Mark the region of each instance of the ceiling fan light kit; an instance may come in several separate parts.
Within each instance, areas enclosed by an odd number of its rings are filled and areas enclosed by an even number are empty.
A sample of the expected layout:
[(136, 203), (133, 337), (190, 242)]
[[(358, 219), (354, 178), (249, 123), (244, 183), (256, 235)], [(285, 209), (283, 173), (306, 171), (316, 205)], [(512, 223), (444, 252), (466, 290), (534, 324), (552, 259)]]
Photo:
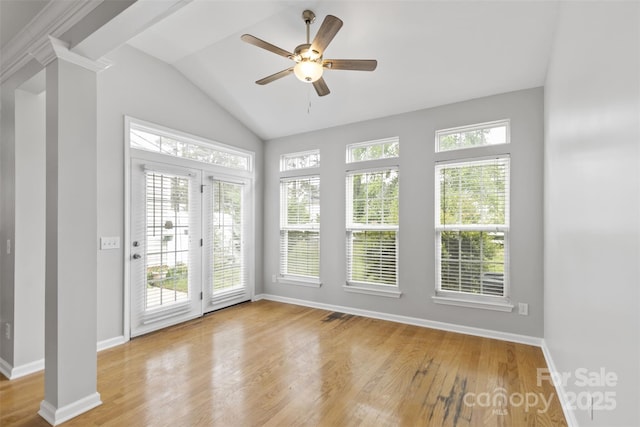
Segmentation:
[(260, 85), (267, 84), (293, 73), (301, 82), (312, 83), (318, 95), (323, 97), (331, 92), (323, 78), (323, 69), (367, 71), (373, 71), (377, 66), (377, 60), (330, 59), (324, 60), (323, 55), (326, 48), (333, 39), (344, 23), (335, 16), (327, 15), (313, 41), (310, 43), (310, 26), (315, 20), (315, 14), (309, 10), (305, 10), (302, 15), (306, 28), (306, 43), (297, 46), (292, 53), (246, 33), (240, 37), (243, 41), (294, 61), (296, 63), (293, 67), (280, 71), (255, 82)]

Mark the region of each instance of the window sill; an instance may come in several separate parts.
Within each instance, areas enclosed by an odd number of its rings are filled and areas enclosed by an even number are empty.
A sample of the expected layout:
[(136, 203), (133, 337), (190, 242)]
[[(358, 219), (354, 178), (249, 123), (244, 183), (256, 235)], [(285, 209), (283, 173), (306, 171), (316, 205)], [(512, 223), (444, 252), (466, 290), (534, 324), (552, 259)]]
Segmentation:
[(397, 289), (390, 289), (376, 288), (350, 284), (343, 285), (343, 289), (347, 292), (365, 294), (393, 298), (400, 298), (402, 292)]
[(318, 280), (300, 278), (296, 277), (286, 276), (281, 276), (277, 278), (277, 282), (283, 284), (290, 285), (307, 287), (316, 288), (321, 288), (322, 282)]
[(448, 305), (458, 306), (472, 308), (482, 309), (505, 312), (511, 312), (515, 306), (505, 301), (490, 302), (486, 301), (480, 301), (461, 298), (440, 296), (433, 296), (432, 299), (434, 303)]

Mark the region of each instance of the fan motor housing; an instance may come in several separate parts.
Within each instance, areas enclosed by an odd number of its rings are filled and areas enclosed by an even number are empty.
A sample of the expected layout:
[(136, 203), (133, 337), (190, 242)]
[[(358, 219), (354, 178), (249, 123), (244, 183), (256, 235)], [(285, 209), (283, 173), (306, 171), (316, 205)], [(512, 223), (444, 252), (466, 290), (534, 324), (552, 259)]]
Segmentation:
[(302, 44), (297, 46), (294, 51), (294, 55), (293, 59), (297, 62), (299, 62), (304, 59), (315, 61), (322, 59), (322, 55), (318, 51), (311, 49), (311, 44)]

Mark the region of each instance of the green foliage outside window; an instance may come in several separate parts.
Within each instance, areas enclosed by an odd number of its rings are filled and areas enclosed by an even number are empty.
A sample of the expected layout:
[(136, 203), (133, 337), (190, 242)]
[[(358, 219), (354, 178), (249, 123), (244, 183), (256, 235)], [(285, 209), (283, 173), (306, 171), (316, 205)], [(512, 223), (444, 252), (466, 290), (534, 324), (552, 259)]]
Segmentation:
[(396, 266), (398, 211), (398, 194), (399, 188), (398, 171), (394, 169), (380, 171), (359, 173), (351, 176), (351, 199), (352, 209), (350, 221), (350, 227), (359, 227), (351, 230), (348, 249), (350, 260), (350, 270), (349, 280), (355, 282), (388, 285), (397, 285)]
[[(468, 293), (500, 296), (504, 295), (505, 267), (505, 234), (504, 230), (508, 228), (508, 187), (509, 163), (507, 159), (486, 160), (439, 166), (439, 195), (440, 201), (439, 226), (444, 228), (440, 233), (440, 289)], [(494, 227), (496, 231), (488, 231), (486, 227)]]

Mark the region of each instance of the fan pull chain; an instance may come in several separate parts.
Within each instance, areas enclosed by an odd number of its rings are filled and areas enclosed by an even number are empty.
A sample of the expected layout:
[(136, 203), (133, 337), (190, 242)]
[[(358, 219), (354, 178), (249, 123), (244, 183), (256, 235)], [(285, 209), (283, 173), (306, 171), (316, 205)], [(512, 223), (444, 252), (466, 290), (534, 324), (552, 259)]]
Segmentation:
[(308, 101), (307, 114), (310, 115), (311, 113), (311, 105), (312, 107), (311, 98), (311, 88), (309, 87), (307, 92), (308, 94)]

